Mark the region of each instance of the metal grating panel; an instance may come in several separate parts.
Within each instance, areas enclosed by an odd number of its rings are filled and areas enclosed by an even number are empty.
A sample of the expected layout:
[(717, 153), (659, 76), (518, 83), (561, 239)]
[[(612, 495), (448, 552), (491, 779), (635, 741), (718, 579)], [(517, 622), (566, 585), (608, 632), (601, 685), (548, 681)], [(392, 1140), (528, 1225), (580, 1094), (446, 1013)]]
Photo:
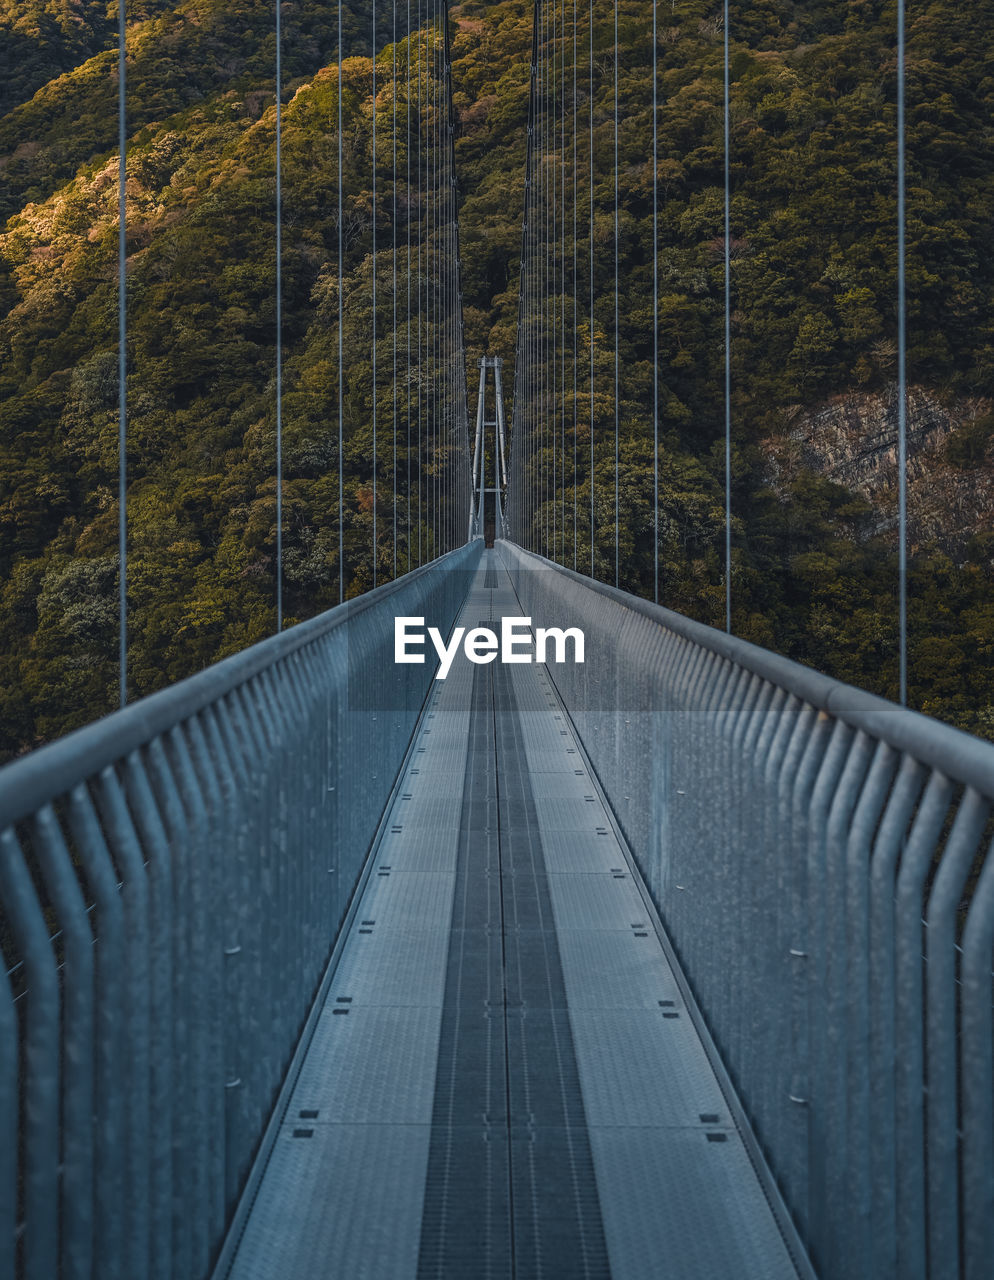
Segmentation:
[(535, 802), (537, 817), (542, 829), (592, 832), (596, 832), (597, 828), (606, 826), (605, 814), (600, 804), (591, 804), (584, 801), (582, 797), (573, 799), (555, 798), (545, 798), (537, 796)]
[[(425, 927), (446, 928), (450, 914), (455, 877), (453, 873), (395, 871), (391, 869), (388, 875), (375, 874), (371, 877), (363, 903), (363, 912), (376, 919), (379, 932), (391, 927)], [(382, 860), (378, 860), (378, 870), (382, 868)], [(360, 934), (359, 946), (363, 940)]]
[(684, 1012), (676, 1019), (664, 1019), (662, 1010), (652, 1011), (617, 1009), (585, 1010), (573, 1008), (571, 1018), (589, 1124), (631, 1127), (698, 1125), (700, 1114), (718, 1113), (727, 1124), (728, 1110), (693, 1024)]
[(262, 1194), (257, 1198), (230, 1275), (232, 1280), (381, 1280), (414, 1275), (418, 1253), (429, 1140), (429, 1126), (349, 1125), (316, 1125), (311, 1138), (295, 1138), (291, 1135), (300, 1122), (285, 1125), (271, 1157)]
[(389, 827), (382, 840), (377, 857), (377, 867), (389, 867), (392, 871), (423, 872), (454, 872), (456, 867), (457, 845), (452, 832), (423, 826), (416, 826), (412, 829), (405, 823), (401, 812), (396, 820), (401, 829), (398, 833)]
[(585, 873), (602, 873), (611, 874), (616, 871), (628, 875), (624, 855), (613, 833), (607, 830), (603, 836), (596, 832), (557, 831), (543, 830), (542, 836), (543, 848), (548, 869), (552, 874)]
[(433, 830), (440, 839), (457, 829), (462, 805), (462, 793), (439, 796), (427, 786), (423, 785), (417, 791), (410, 791), (411, 800), (398, 799), (391, 814), (390, 830), (399, 825), (406, 830)]
[(561, 930), (559, 936), (569, 1006), (574, 1009), (644, 1009), (661, 1010), (660, 1001), (671, 1001), (665, 1008), (682, 1010), (683, 1002), (672, 970), (658, 947), (647, 948), (629, 932), (597, 930)]
[(350, 994), (337, 986), (320, 1020), (293, 1093), (292, 1109), (318, 1109), (320, 1124), (364, 1123), (389, 1124), (423, 1123), (430, 1118), (441, 1010), (436, 1006), (384, 1008), (352, 1004), (344, 1017), (335, 1014), (335, 996)]
[(584, 801), (586, 796), (591, 796), (592, 800), (588, 802), (600, 812), (600, 802), (592, 787), (590, 779), (585, 770), (580, 771), (579, 777), (574, 767), (562, 771), (532, 774), (531, 779), (532, 790), (536, 799), (564, 799)]
[(708, 1143), (703, 1128), (654, 1130), (643, 1125), (635, 1136), (630, 1129), (591, 1128), (591, 1141), (601, 1186), (611, 1188), (611, 1194), (602, 1197), (602, 1211), (613, 1280), (643, 1280), (650, 1275), (666, 1276), (666, 1280), (796, 1280), (797, 1275), (738, 1135), (729, 1132), (724, 1143)]
[[(447, 939), (444, 931), (428, 928), (394, 928), (377, 935), (375, 925), (372, 937), (363, 937), (363, 947), (348, 948), (335, 975), (333, 998), (350, 996), (353, 1005), (400, 1006), (441, 1006), (444, 992), (444, 980)], [(362, 919), (376, 918), (360, 913)]]
[(644, 933), (646, 937), (634, 939), (645, 943), (645, 951), (658, 949), (658, 942), (649, 927), (649, 920), (644, 903), (630, 877), (620, 878), (608, 874), (564, 875), (552, 877), (552, 900), (559, 929), (612, 930), (626, 931), (632, 938), (637, 933)]

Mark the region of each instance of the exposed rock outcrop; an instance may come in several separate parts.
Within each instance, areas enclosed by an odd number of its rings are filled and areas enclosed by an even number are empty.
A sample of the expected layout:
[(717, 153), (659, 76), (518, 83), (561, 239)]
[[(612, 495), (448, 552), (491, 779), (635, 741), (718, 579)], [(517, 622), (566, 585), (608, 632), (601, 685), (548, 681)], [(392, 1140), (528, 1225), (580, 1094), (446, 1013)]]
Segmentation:
[[(795, 408), (786, 412), (783, 434), (766, 441), (771, 483), (781, 490), (791, 470), (801, 464), (868, 499), (876, 514), (872, 532), (895, 535), (897, 520), (897, 401), (894, 387), (884, 394), (851, 392), (836, 396), (814, 409)], [(928, 389), (913, 386), (908, 393), (907, 429), (908, 519), (911, 550), (936, 543), (957, 559), (973, 534), (994, 531), (994, 459), (990, 447), (976, 466), (955, 467), (946, 457), (950, 437), (991, 412), (991, 401), (979, 398), (946, 402)]]

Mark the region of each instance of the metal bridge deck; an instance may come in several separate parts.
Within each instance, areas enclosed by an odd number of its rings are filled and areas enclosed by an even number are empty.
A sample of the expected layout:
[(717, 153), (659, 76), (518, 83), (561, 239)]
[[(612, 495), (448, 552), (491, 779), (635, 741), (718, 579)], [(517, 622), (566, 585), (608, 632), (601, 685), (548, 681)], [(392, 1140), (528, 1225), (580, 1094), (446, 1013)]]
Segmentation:
[[(797, 1276), (791, 1249), (689, 1012), (639, 883), (544, 666), (494, 664), (472, 667), (463, 659), (434, 688), (280, 1130), (228, 1274), (234, 1280), (439, 1277), (671, 1277), (675, 1280), (755, 1280)], [(488, 552), (459, 621), (467, 627), (521, 612), (508, 578)]]

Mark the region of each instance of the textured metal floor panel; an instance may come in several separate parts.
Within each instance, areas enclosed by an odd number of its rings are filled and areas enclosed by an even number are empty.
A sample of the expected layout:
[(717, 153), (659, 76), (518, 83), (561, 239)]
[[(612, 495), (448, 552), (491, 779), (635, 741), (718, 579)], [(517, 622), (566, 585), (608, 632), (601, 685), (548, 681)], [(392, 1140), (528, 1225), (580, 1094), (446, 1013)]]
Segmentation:
[(619, 845), (612, 832), (606, 830), (602, 836), (596, 832), (556, 831), (544, 830), (541, 836), (548, 870), (553, 874), (568, 873), (616, 873), (627, 875), (626, 861)]
[(430, 773), (422, 771), (420, 767), (416, 765), (406, 771), (404, 778), (404, 791), (415, 797), (422, 790), (429, 792), (437, 799), (456, 797), (462, 799), (465, 767), (453, 769), (448, 771), (432, 768)]
[[(649, 922), (642, 899), (629, 877), (617, 878), (610, 874), (561, 874), (550, 877), (553, 908), (559, 929), (613, 930), (626, 931), (638, 941), (647, 942), (646, 951), (659, 946), (654, 933), (648, 932)], [(637, 936), (641, 933), (647, 934), (643, 939)]]
[[(430, 1131), (428, 1126), (344, 1125), (315, 1126), (298, 1118), (284, 1125), (270, 1159), (264, 1189), (257, 1199), (247, 1225), (231, 1275), (239, 1280), (387, 1280), (414, 1275), (417, 1262)], [(313, 1129), (311, 1138), (293, 1138), (293, 1131), (300, 1128)]]
[(519, 726), (522, 739), (529, 750), (555, 756), (567, 752), (573, 744), (568, 730), (563, 726), (551, 724), (547, 712), (535, 712), (519, 716)]
[(573, 1008), (570, 1012), (589, 1124), (632, 1127), (699, 1125), (701, 1114), (718, 1114), (726, 1123), (728, 1114), (724, 1099), (691, 1020), (681, 1007), (676, 1018), (667, 1018), (663, 1009), (652, 1012), (623, 1009), (582, 1010)]
[(742, 1144), (735, 1132), (726, 1134), (724, 1142), (710, 1142), (702, 1128), (656, 1132), (644, 1126), (635, 1138), (631, 1130), (591, 1127), (591, 1141), (600, 1182), (611, 1188), (611, 1195), (602, 1196), (602, 1211), (613, 1278), (639, 1280), (655, 1275), (670, 1280), (795, 1280), (797, 1274)]
[(576, 748), (569, 739), (560, 738), (557, 734), (558, 740), (551, 751), (543, 752), (529, 752), (529, 775), (534, 779), (563, 774), (573, 775), (576, 769), (582, 767), (582, 761)]
[(320, 1019), (293, 1094), (292, 1110), (316, 1110), (315, 1124), (357, 1123), (402, 1124), (423, 1122), (429, 1114), (434, 1086), (440, 1007), (387, 1008), (356, 1005), (342, 1006), (332, 1003)]
[(465, 742), (461, 746), (443, 745), (437, 742), (430, 745), (417, 745), (412, 758), (412, 767), (419, 769), (422, 773), (432, 777), (436, 771), (462, 776), (465, 768)]
[(583, 797), (575, 798), (544, 797), (537, 794), (535, 804), (539, 822), (542, 829), (568, 831), (595, 832), (598, 827), (605, 828), (604, 812), (599, 803), (585, 801)]
[(462, 801), (462, 791), (440, 797), (426, 786), (410, 792), (411, 799), (399, 798), (391, 815), (391, 832), (400, 825), (405, 831), (430, 829), (438, 833), (445, 833), (457, 827)]
[(569, 1006), (573, 1009), (682, 1009), (682, 998), (673, 972), (658, 947), (646, 948), (632, 931), (560, 930), (560, 945)]
[(422, 825), (413, 829), (407, 824), (400, 821), (401, 830), (397, 832), (390, 829), (385, 833), (379, 849), (376, 863), (377, 869), (401, 872), (454, 872), (457, 858), (457, 846), (448, 830), (433, 828)]
[[(369, 882), (362, 909), (363, 916), (376, 922), (373, 927), (381, 932), (388, 927), (432, 927), (444, 930), (447, 926), (451, 912), (452, 896), (455, 880), (454, 873), (393, 871), (391, 863), (391, 872), (384, 874), (376, 870)], [(360, 931), (357, 935), (357, 945), (362, 948), (365, 937), (373, 936)]]
[(536, 799), (565, 799), (583, 801), (590, 795), (592, 800), (596, 798), (592, 789), (591, 781), (586, 771), (579, 768), (550, 773), (531, 773), (532, 787)]
[(335, 976), (334, 997), (349, 996), (355, 1005), (394, 1006), (441, 1006), (444, 992), (444, 970), (447, 939), (444, 931), (430, 928), (396, 928), (384, 933), (379, 937), (364, 938), (363, 948), (352, 948), (343, 956)]
[(422, 750), (454, 749), (465, 751), (466, 729), (446, 724), (437, 724), (433, 727), (426, 728), (420, 743)]

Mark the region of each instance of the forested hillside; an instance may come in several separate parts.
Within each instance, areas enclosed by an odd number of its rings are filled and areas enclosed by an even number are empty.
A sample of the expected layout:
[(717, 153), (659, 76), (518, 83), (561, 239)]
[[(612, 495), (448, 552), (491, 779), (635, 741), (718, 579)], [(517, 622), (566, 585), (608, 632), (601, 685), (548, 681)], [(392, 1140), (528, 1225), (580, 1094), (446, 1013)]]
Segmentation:
[[(756, 1), (732, 7), (734, 618), (736, 631), (869, 688), (896, 692), (893, 418), (896, 280), (893, 3)], [(128, 7), (129, 510), (132, 695), (144, 694), (274, 630), (274, 364), (275, 41), (269, 0), (148, 2)], [(0, 114), (0, 505), (0, 752), (8, 756), (111, 709), (116, 699), (117, 251), (116, 9), (82, 0), (0, 0), (0, 58), (6, 66)], [(372, 583), (375, 503), (378, 578), (393, 573), (392, 512), (372, 482), (372, 333), (377, 339), (378, 476), (409, 473), (419, 387), (394, 401), (387, 372), (426, 336), (406, 321), (410, 292), (427, 288), (415, 248), (427, 210), (417, 193), (418, 99), (439, 59), (427, 32), (409, 41), (385, 4), (379, 20), (374, 104), (370, 5), (352, 0), (343, 18), (343, 331), (338, 335), (338, 9), (312, 0), (284, 4), (285, 593), (289, 621), (311, 615)], [(994, 524), (982, 500), (992, 478), (994, 55), (994, 5), (931, 0), (909, 11), (908, 110), (909, 377), (930, 424), (914, 419), (913, 502), (922, 508), (911, 566), (912, 704), (979, 732), (994, 733)], [(660, 527), (662, 601), (715, 623), (722, 617), (723, 430), (722, 49), (720, 6), (703, 0), (661, 0), (658, 7)], [(567, 446), (586, 460), (594, 431), (597, 571), (613, 570), (614, 416), (614, 6), (568, 2), (546, 7), (549, 53), (563, 80), (549, 119), (575, 114), (578, 129), (546, 149), (567, 191), (566, 217), (542, 244), (560, 270), (556, 314), (579, 319), (563, 354), (584, 372), (563, 402)], [(468, 2), (451, 10), (463, 297), (470, 362), (488, 349), (513, 371), (532, 41), (532, 4)], [(651, 6), (620, 0), (618, 55), (622, 585), (652, 590), (652, 219)], [(854, 395), (885, 424), (865, 482), (825, 443), (825, 413)], [(399, 572), (430, 552), (410, 485), (398, 504)], [(337, 420), (345, 417), (345, 565), (338, 565)], [(373, 114), (377, 123), (377, 307), (372, 311)], [(952, 539), (932, 499), (953, 487), (962, 498)], [(589, 526), (581, 525), (577, 547), (559, 537), (557, 555), (589, 564)], [(587, 464), (577, 472), (576, 503), (590, 510)], [(593, 339), (593, 423), (586, 368)], [(572, 471), (555, 500), (573, 503)], [(339, 404), (339, 336), (346, 364)]]
[[(896, 417), (897, 249), (895, 4), (758, 2), (731, 6), (733, 625), (736, 632), (874, 691), (897, 696)], [(994, 146), (990, 129), (994, 76), (992, 3), (968, 11), (937, 0), (908, 9), (908, 312), (911, 704), (978, 732), (994, 733), (993, 461)], [(676, 2), (658, 6), (658, 269), (661, 599), (718, 626), (723, 623), (724, 343), (722, 41), (720, 5)], [(533, 261), (544, 275), (547, 320), (565, 332), (545, 358), (566, 475), (533, 521), (537, 539), (568, 564), (589, 565), (589, 426), (593, 404), (595, 568), (608, 581), (614, 575), (614, 36), (612, 8), (565, 5), (544, 8), (544, 96), (537, 112)], [(518, 7), (463, 4), (456, 45), (463, 110), (459, 157), (468, 329), (477, 342), (505, 352), (516, 320), (530, 27)], [(653, 584), (652, 103), (651, 7), (622, 0), (618, 7), (618, 267), (621, 583), (650, 596)], [(573, 547), (572, 433), (577, 434), (579, 538)], [(593, 329), (593, 396), (588, 371)]]
[[(129, 646), (132, 695), (150, 692), (274, 630), (275, 460), (275, 119), (271, 6), (196, 0), (129, 30), (128, 293)], [(3, 750), (9, 753), (90, 719), (114, 706), (117, 573), (116, 154), (98, 148), (117, 134), (110, 67), (90, 63), (48, 85), (0, 124), (18, 134), (22, 156), (40, 136), (48, 140), (17, 169), (29, 198), (2, 236), (6, 317), (0, 325), (0, 444), (3, 473), (0, 519)], [(288, 623), (337, 603), (338, 233), (338, 137), (337, 12), (321, 5), (303, 5), (287, 19), (284, 100), (284, 587)], [(371, 32), (345, 14), (346, 47), (367, 51), (345, 59), (342, 85), (345, 415), (346, 594), (371, 586), (370, 289)], [(383, 135), (397, 114), (402, 166), (410, 135), (415, 164), (437, 163), (438, 34), (412, 41), (410, 94), (424, 97), (424, 127), (408, 123), (407, 100), (393, 111), (391, 27), (381, 32), (378, 119)], [(412, 227), (426, 212), (404, 185), (397, 205), (398, 235), (391, 236), (392, 200), (379, 200), (381, 246), (397, 240), (399, 278), (418, 277), (419, 258), (406, 262)], [(400, 570), (433, 553), (430, 529), (415, 526), (413, 557), (401, 552)], [(383, 305), (376, 324), (385, 368), (394, 344)], [(382, 302), (390, 297), (389, 255), (378, 262)], [(392, 421), (392, 399), (382, 378), (377, 393), (383, 419)], [(398, 92), (408, 93), (406, 41), (398, 68)], [(427, 318), (419, 333), (425, 349), (436, 340)], [(397, 427), (405, 432), (412, 403), (409, 395)], [(393, 556), (384, 549), (381, 574), (393, 572)], [(443, 229), (433, 224), (433, 253)]]

